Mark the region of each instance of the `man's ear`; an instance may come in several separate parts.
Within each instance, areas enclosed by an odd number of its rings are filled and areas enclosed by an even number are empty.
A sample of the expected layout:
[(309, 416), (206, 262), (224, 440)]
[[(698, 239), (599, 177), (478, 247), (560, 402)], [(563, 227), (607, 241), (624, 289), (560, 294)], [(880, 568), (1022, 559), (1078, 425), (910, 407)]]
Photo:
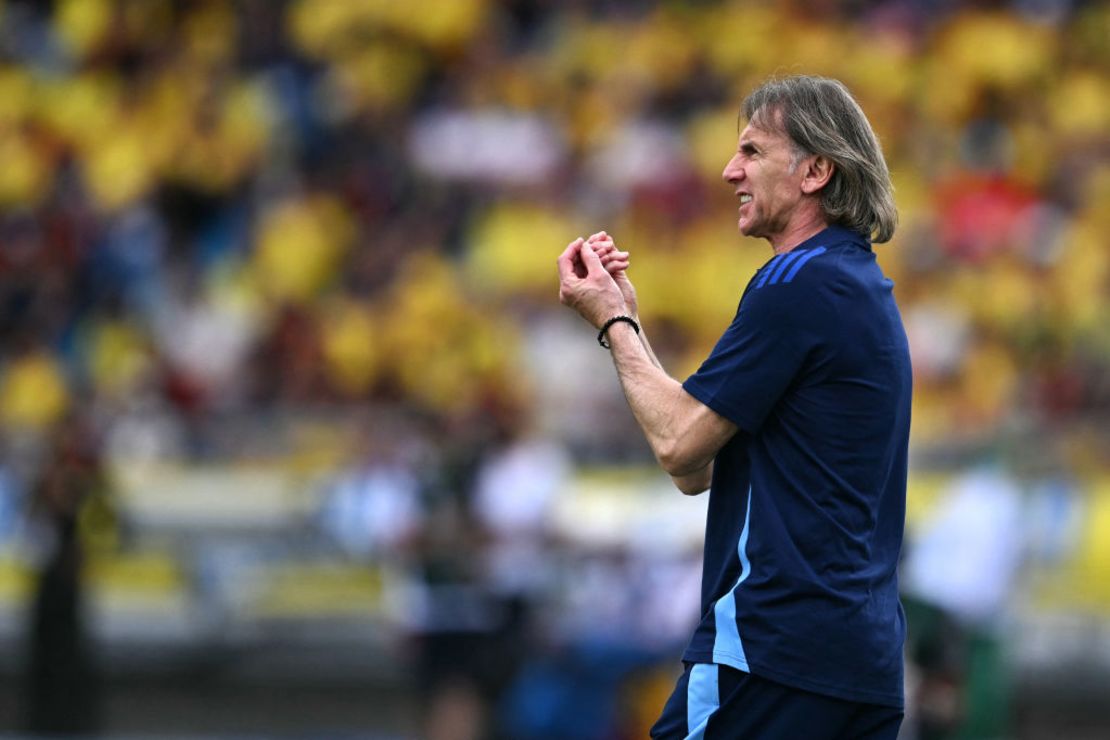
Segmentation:
[(818, 155), (805, 159), (805, 171), (801, 186), (803, 193), (812, 194), (816, 193), (826, 186), (834, 173), (835, 167), (834, 163), (823, 155)]

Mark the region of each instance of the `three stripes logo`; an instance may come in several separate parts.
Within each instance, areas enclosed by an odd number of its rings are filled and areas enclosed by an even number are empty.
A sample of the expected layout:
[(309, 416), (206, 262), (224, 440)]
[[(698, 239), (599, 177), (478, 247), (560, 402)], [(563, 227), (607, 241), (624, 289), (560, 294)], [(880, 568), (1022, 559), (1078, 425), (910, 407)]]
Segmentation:
[(777, 255), (765, 268), (761, 277), (754, 287), (758, 289), (765, 285), (786, 284), (791, 282), (802, 268), (809, 260), (826, 252), (826, 247), (818, 247), (813, 249), (793, 250), (784, 254)]

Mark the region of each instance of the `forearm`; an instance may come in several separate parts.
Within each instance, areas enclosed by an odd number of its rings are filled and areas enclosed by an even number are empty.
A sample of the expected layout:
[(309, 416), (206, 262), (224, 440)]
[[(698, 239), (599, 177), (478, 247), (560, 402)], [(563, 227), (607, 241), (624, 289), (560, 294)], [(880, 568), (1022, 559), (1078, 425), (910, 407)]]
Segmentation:
[(711, 462), (715, 450), (703, 452), (684, 448), (682, 443), (689, 433), (687, 426), (689, 421), (682, 409), (685, 393), (680, 383), (666, 374), (646, 341), (629, 324), (621, 322), (611, 327), (608, 333), (612, 357), (622, 389), (634, 416), (655, 456), (666, 472), (677, 479), (702, 473)]
[[(692, 496), (702, 493), (710, 488), (712, 476), (713, 464), (711, 460), (708, 464), (690, 473), (670, 476), (677, 489), (686, 495)], [(641, 323), (641, 330), (638, 335), (640, 342), (649, 361), (661, 371), (665, 371), (650, 343), (645, 329)]]
[[(707, 465), (687, 474), (670, 476), (677, 489), (686, 495), (696, 495), (702, 493), (710, 487), (711, 483), (713, 465), (711, 460)], [(647, 336), (646, 330), (641, 322), (638, 337), (648, 360), (661, 371), (666, 372), (653, 349)], [(636, 320), (640, 321), (639, 316), (635, 316)]]
[[(646, 331), (641, 323), (641, 331), (638, 336), (648, 358), (653, 365), (661, 370), (665, 370), (655, 353), (649, 342)], [(636, 319), (639, 323), (639, 318), (637, 315)]]
[[(713, 465), (712, 461), (705, 466), (689, 474), (671, 476), (673, 482), (677, 489), (686, 495), (692, 496), (702, 493), (711, 487)], [(664, 370), (663, 366), (654, 351), (648, 338), (646, 330), (641, 322), (641, 330), (639, 338), (649, 359), (655, 367)]]

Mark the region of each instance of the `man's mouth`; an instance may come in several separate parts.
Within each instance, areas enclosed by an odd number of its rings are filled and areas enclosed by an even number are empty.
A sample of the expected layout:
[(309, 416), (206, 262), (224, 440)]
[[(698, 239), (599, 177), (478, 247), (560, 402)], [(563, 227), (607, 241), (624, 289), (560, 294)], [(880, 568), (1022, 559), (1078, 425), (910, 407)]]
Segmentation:
[(751, 194), (740, 194), (739, 201), (741, 205), (751, 202), (752, 198)]

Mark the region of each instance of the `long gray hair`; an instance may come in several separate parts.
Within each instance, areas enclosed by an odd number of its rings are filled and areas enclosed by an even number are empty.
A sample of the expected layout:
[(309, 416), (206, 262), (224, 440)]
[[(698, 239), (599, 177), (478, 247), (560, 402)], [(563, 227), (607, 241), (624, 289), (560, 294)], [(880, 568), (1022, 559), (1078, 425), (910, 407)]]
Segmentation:
[(889, 241), (895, 230), (897, 219), (890, 176), (879, 142), (862, 110), (846, 87), (840, 81), (814, 76), (794, 76), (766, 82), (747, 97), (741, 107), (741, 115), (758, 128), (784, 131), (792, 141), (798, 155), (796, 161), (807, 155), (824, 155), (834, 164), (834, 173), (821, 192), (821, 203), (828, 220), (869, 236), (877, 243)]

